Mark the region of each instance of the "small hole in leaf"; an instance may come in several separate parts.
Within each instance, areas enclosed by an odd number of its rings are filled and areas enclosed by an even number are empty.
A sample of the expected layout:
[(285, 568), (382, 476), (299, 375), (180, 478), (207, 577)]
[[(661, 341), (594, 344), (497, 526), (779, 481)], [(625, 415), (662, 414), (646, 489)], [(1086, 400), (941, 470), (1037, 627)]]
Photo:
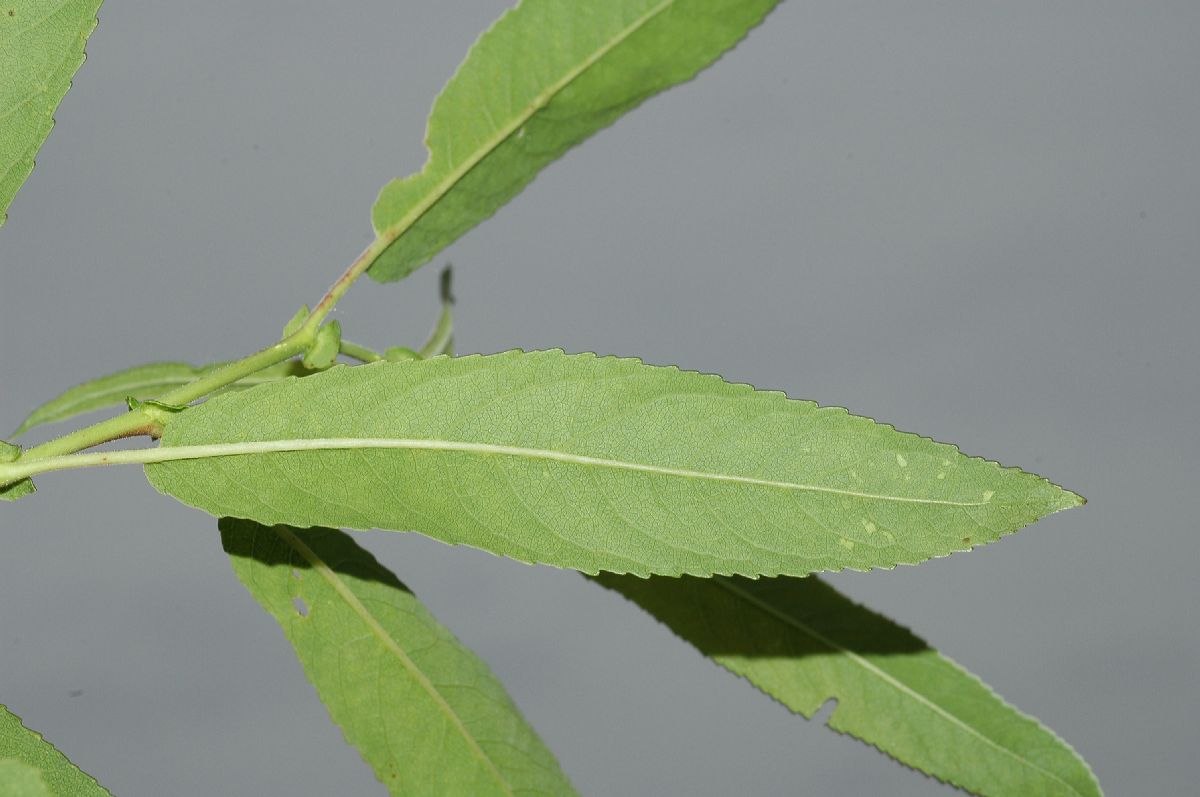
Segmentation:
[(297, 613), (302, 617), (307, 617), (309, 613), (309, 609), (305, 601), (299, 597), (292, 598), (293, 605)]
[(301, 580), (302, 576), (299, 570), (294, 567), (291, 571), (291, 576), (297, 580)]
[(823, 724), (827, 724), (837, 707), (838, 703), (837, 698), (830, 697), (826, 700), (812, 717), (812, 721)]

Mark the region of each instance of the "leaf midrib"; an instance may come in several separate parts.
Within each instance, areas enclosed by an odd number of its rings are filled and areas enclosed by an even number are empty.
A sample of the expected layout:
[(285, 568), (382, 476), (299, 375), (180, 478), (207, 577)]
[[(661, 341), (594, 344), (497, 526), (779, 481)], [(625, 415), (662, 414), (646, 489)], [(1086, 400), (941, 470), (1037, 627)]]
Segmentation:
[(792, 616), (783, 612), (733, 584), (723, 577), (717, 576), (712, 579), (720, 587), (783, 623), (811, 637), (835, 652), (847, 656), (850, 660), (895, 689), (928, 708), (971, 735), (1022, 764), (1031, 768), (1060, 783), (1073, 793), (1083, 795), (1076, 787), (1059, 776), (996, 742), (939, 705), (853, 651)]
[(431, 681), (357, 597), (350, 588), (312, 549), (307, 546), (286, 526), (276, 526), (272, 529), (283, 541), (295, 550), (322, 576), (379, 640), (397, 659), (457, 729), (472, 751), (484, 764), (490, 773), (499, 783), (506, 794), (515, 795), (513, 789), (497, 766), (485, 752), (454, 709)]
[[(976, 507), (991, 504), (991, 496), (979, 501), (937, 499), (864, 492), (813, 484), (772, 480), (733, 474), (661, 466), (631, 461), (608, 459), (553, 450), (451, 440), (395, 438), (313, 438), (309, 439), (286, 439), (200, 445), (164, 445), (158, 448), (129, 450), (98, 454), (61, 457), (64, 467), (74, 467), (73, 462), (97, 465), (114, 464), (151, 464), (222, 457), (328, 450), (398, 449), (465, 453), (480, 456), (506, 456), (559, 462), (569, 464), (640, 472), (663, 476), (706, 480), (835, 495), (865, 500), (956, 507)], [(54, 470), (54, 460), (37, 461), (41, 470)]]
[[(396, 222), (379, 233), (377, 238), (387, 241), (387, 246), (380, 250), (380, 254), (387, 249), (449, 193), (461, 180), (536, 114), (547, 106), (551, 100), (607, 54), (676, 2), (676, 0), (663, 0), (635, 20), (604, 45), (582, 60), (561, 78), (538, 94), (512, 121), (502, 126), (457, 167), (453, 169), (426, 196)], [(423, 175), (434, 163), (432, 153), (425, 167), (415, 177)]]

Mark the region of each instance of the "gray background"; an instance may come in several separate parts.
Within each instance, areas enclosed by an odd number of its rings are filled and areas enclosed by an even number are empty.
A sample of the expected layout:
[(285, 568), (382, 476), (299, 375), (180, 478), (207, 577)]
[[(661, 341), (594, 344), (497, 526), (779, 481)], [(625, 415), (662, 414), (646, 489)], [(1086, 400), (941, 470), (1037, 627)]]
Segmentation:
[[(1200, 204), (1199, 4), (1194, 2), (808, 3), (791, 1), (699, 80), (658, 97), (547, 170), (521, 197), (446, 253), (458, 265), (459, 350), (554, 347), (641, 356), (840, 405), (1049, 476), (1092, 500), (997, 545), (913, 568), (833, 577), (834, 584), (912, 628), (1064, 736), (1089, 759), (1110, 794), (1191, 794), (1200, 732), (1196, 498)], [(0, 234), (0, 425), (11, 429), (31, 407), (81, 378), (157, 358), (205, 361), (239, 355), (271, 339), (299, 304), (312, 301), (369, 239), (368, 208), (382, 182), (420, 167), (424, 118), (435, 93), (505, 0), (452, 3), (221, 1), (186, 4), (110, 0), (57, 126)], [(328, 720), (278, 629), (235, 581), (210, 518), (157, 495), (136, 468), (44, 476), (38, 497), (0, 508), (0, 697), (119, 795), (380, 794), (382, 789)], [(406, 534), (357, 535), (496, 670), (581, 790), (590, 794), (949, 794), (949, 790), (787, 711), (702, 659), (633, 607), (568, 572), (528, 567)], [(435, 315), (435, 268), (397, 285), (356, 285), (337, 312), (351, 338), (381, 345), (418, 342)]]

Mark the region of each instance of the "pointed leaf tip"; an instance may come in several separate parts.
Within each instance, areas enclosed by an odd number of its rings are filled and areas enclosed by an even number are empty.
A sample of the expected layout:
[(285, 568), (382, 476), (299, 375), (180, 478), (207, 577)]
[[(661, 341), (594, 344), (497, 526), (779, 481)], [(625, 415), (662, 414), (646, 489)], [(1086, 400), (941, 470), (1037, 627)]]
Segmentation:
[(544, 167), (645, 100), (696, 75), (742, 39), (777, 4), (778, 0), (521, 0), (479, 38), (435, 102), (427, 124), (428, 160), (419, 173), (386, 184), (372, 209), (372, 220), (378, 236), (388, 246), (367, 273), (379, 281), (400, 280), (496, 211), (526, 187)]
[(1035, 719), (1019, 712), (974, 676), (889, 619), (849, 600), (817, 577), (749, 580), (741, 578), (636, 578), (604, 574), (594, 580), (634, 602), (713, 661), (746, 680), (793, 711), (811, 720), (831, 698), (838, 704), (826, 722), (831, 729), (866, 742), (912, 768), (984, 797), (1101, 797), (1100, 786), (1087, 764), (1069, 745)]
[(102, 0), (38, 0), (4, 5), (0, 17), (0, 74), (3, 78), (3, 89), (0, 93), (0, 228), (5, 224), (8, 207), (34, 168), (35, 156), (54, 125), (54, 112), (71, 86), (72, 77), (84, 61), (84, 45), (97, 23), (96, 15)]
[(577, 569), (648, 575), (790, 575), (913, 564), (998, 540), (1053, 512), (1075, 505), (1078, 498), (1036, 475), (960, 453), (956, 448), (834, 409), (675, 368), (647, 366), (636, 360), (548, 351), (426, 360), (335, 369), (303, 380), (262, 385), (240, 394), (218, 397), (173, 419), (146, 474), (158, 489), (214, 514), (249, 518), (265, 524), (416, 530), (451, 544), (466, 544), (522, 561)]

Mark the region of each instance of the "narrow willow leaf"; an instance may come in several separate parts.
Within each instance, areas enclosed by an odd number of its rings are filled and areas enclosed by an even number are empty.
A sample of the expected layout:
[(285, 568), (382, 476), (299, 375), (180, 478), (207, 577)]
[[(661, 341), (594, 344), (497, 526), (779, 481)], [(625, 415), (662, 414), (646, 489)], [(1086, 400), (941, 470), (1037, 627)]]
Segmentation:
[(0, 227), (5, 223), (7, 208), (33, 168), (35, 155), (54, 125), (53, 113), (71, 85), (71, 78), (84, 60), (84, 44), (96, 25), (96, 14), (102, 0), (10, 0), (0, 6), (0, 158)]
[(421, 172), (386, 185), (373, 208), (373, 221), (378, 237), (392, 243), (368, 272), (382, 282), (405, 277), (519, 193), (542, 168), (646, 99), (693, 76), (738, 42), (779, 0), (523, 0), (481, 36), (435, 102), (425, 135), (429, 158)]
[[(147, 400), (187, 383), (226, 364), (222, 363), (199, 366), (175, 362), (165, 362), (137, 366), (92, 380), (72, 388), (37, 408), (23, 421), (14, 434), (20, 435), (40, 425), (63, 421), (91, 411), (124, 405), (128, 398)], [(238, 390), (293, 375), (302, 376), (311, 373), (297, 361), (288, 361), (271, 367), (240, 381), (226, 389)]]
[(329, 713), (392, 794), (559, 795), (575, 793), (553, 757), (524, 719), (487, 666), (440, 624), (399, 580), (342, 532), (330, 529), (295, 530), (284, 526), (269, 528), (247, 521), (221, 519), (222, 542), (242, 583), (281, 625)]
[(17, 797), (24, 794), (55, 797), (111, 797), (110, 793), (102, 787), (90, 776), (84, 773), (39, 734), (25, 727), (19, 718), (0, 704), (0, 796)]
[(810, 720), (827, 700), (837, 701), (828, 726), (873, 745), (904, 764), (976, 794), (992, 797), (1094, 797), (1102, 793), (1087, 764), (1053, 732), (1006, 703), (982, 682), (899, 625), (853, 602), (815, 577), (750, 580), (742, 578), (641, 578), (601, 574), (595, 580), (633, 601), (705, 655)]
[(216, 398), (169, 421), (160, 447), (133, 454), (158, 489), (218, 516), (246, 517), (260, 522), (420, 531), (445, 542), (467, 544), (516, 559), (583, 570), (659, 574), (790, 574), (913, 563), (998, 539), (1049, 513), (1077, 505), (1082, 499), (1038, 477), (960, 454), (956, 449), (854, 415), (692, 372), (645, 365), (635, 360), (547, 351), (339, 367), (304, 380), (289, 379)]

